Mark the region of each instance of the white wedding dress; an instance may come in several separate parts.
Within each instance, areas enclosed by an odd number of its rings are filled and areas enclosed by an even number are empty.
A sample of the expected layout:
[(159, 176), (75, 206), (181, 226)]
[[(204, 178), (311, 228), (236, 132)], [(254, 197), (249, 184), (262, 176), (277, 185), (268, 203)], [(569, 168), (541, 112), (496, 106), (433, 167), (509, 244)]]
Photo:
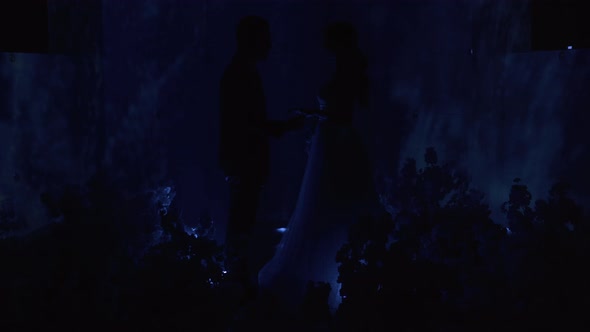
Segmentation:
[(287, 228), (277, 248), (274, 256), (259, 272), (259, 283), (262, 290), (279, 298), (284, 305), (294, 309), (302, 303), (308, 281), (321, 282), (328, 282), (332, 289), (328, 302), (333, 313), (341, 302), (339, 293), (340, 285), (337, 281), (338, 277), (338, 265), (335, 260), (337, 252), (347, 240), (349, 227), (362, 216), (376, 213), (380, 207), (374, 188), (368, 159), (358, 134), (351, 123), (343, 123), (329, 120), (318, 120), (309, 150), (307, 163), (296, 205)]

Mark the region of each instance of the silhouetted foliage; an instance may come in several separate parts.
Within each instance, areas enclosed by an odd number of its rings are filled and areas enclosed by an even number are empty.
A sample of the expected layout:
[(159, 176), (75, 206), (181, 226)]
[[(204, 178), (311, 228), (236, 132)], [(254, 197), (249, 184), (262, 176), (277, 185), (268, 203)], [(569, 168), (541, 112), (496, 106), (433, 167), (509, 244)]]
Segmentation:
[(329, 293), (331, 292), (331, 288), (330, 284), (321, 282), (317, 283), (311, 281), (308, 283), (307, 292), (302, 307), (302, 316), (303, 320), (312, 325), (320, 325), (329, 326), (332, 318), (329, 307), (328, 302)]
[(134, 321), (146, 321), (146, 314), (149, 320), (148, 326), (159, 326), (166, 329), (175, 328), (188, 328), (195, 325), (198, 320), (208, 321), (217, 316), (221, 308), (217, 307), (214, 303), (216, 299), (216, 287), (222, 279), (223, 275), (222, 263), (223, 259), (221, 247), (209, 238), (186, 233), (176, 210), (172, 208), (165, 213), (161, 212), (161, 223), (163, 231), (167, 236), (166, 240), (150, 248), (144, 257), (130, 285), (126, 288), (127, 294), (128, 311)]
[(10, 198), (0, 196), (0, 237), (4, 236), (12, 231), (20, 229), (23, 225), (19, 222), (15, 213), (14, 207)]
[[(181, 330), (198, 325), (200, 321), (218, 324), (224, 320), (223, 313), (227, 312), (226, 305), (216, 294), (218, 284), (223, 276), (223, 259), (220, 246), (205, 233), (188, 234), (177, 210), (172, 204), (173, 190), (169, 187), (131, 197), (124, 197), (116, 184), (109, 181), (106, 174), (94, 179), (84, 186), (66, 186), (62, 190), (41, 195), (40, 199), (45, 203), (49, 217), (59, 221), (24, 237), (11, 237), (0, 242), (0, 260), (3, 265), (0, 281), (0, 309), (2, 321), (10, 328), (14, 324), (20, 330), (31, 324), (79, 330), (79, 322), (112, 327), (140, 328), (144, 330)], [(203, 231), (209, 232), (213, 227), (211, 221)]]
[[(586, 265), (590, 257), (590, 224), (582, 208), (570, 197), (567, 184), (557, 183), (549, 191), (547, 198), (534, 201), (526, 185), (519, 178), (515, 179), (502, 210), (507, 220), (492, 222), (483, 194), (471, 188), (468, 174), (451, 164), (440, 164), (435, 150), (430, 148), (424, 155), (426, 166), (420, 170), (412, 158), (405, 163), (388, 196), (389, 213), (360, 220), (350, 230), (348, 241), (337, 254), (340, 275), (342, 303), (335, 316), (331, 317), (327, 304), (329, 284), (310, 284), (301, 312), (292, 314), (303, 322), (294, 329), (350, 331), (501, 331), (520, 324), (533, 331), (555, 325), (569, 331), (585, 322), (586, 309), (590, 304), (589, 272)], [(212, 238), (214, 223), (206, 212), (192, 229), (184, 224), (179, 208), (174, 206), (174, 189), (167, 186), (133, 196), (123, 194), (119, 184), (109, 181), (108, 174), (101, 174), (83, 186), (68, 185), (40, 196), (53, 223), (26, 236), (0, 239), (0, 295), (0, 313), (4, 330), (22, 330), (34, 325), (80, 331), (79, 321), (112, 329), (223, 331), (235, 309), (231, 301), (231, 287), (224, 287), (223, 250)], [(13, 224), (16, 217), (5, 200), (1, 214), (3, 226)], [(265, 311), (254, 308), (249, 325), (256, 327)]]
[(583, 209), (569, 196), (566, 183), (557, 183), (552, 187), (546, 200), (536, 200), (533, 210), (530, 206), (532, 199), (527, 187), (520, 184), (516, 179), (511, 191), (510, 199), (503, 207), (508, 219), (510, 232), (507, 242), (507, 251), (510, 255), (506, 259), (511, 277), (509, 281), (513, 298), (513, 315), (521, 321), (526, 320), (529, 325), (539, 329), (551, 323), (570, 328), (584, 323), (585, 309), (588, 304), (589, 288), (586, 283), (590, 276), (587, 265), (590, 253), (587, 243), (589, 238), (587, 218), (583, 215)]
[(516, 178), (504, 207), (508, 228), (493, 222), (483, 194), (471, 188), (467, 174), (449, 164), (439, 165), (435, 150), (429, 147), (425, 154), (426, 168), (417, 169), (415, 160), (409, 159), (402, 168), (395, 188), (389, 197), (394, 214), (361, 220), (351, 229), (349, 239), (337, 255), (343, 301), (337, 314), (339, 331), (386, 331), (395, 326), (398, 331), (501, 330), (523, 321), (539, 329), (550, 322), (574, 326), (579, 320), (571, 315), (575, 313), (582, 318), (582, 308), (575, 303), (587, 303), (588, 288), (584, 282), (590, 275), (584, 271), (588, 256), (588, 227), (581, 208), (567, 194), (567, 186), (558, 183), (551, 189), (547, 200), (539, 200), (531, 207), (532, 197), (526, 186)]

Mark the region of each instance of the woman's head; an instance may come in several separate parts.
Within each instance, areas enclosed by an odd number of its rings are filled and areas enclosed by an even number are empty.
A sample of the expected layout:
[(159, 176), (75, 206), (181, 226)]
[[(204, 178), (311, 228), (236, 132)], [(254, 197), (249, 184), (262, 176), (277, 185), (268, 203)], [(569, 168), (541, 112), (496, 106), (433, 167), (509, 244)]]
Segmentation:
[(368, 106), (368, 97), (369, 81), (366, 73), (368, 65), (367, 59), (358, 46), (358, 36), (354, 25), (348, 22), (335, 22), (327, 26), (324, 31), (324, 45), (327, 50), (335, 56), (336, 64), (336, 71), (355, 82), (360, 103), (364, 106)]
[(267, 57), (272, 46), (270, 30), (269, 24), (267, 20), (258, 16), (247, 16), (241, 19), (241, 20), (236, 28), (236, 38), (238, 49), (241, 52), (256, 60), (265, 60)]
[(358, 38), (355, 26), (348, 22), (336, 22), (328, 25), (324, 30), (324, 46), (326, 50), (333, 54), (336, 59), (337, 65), (342, 66), (357, 71), (365, 71), (367, 68), (367, 62), (364, 55), (358, 46)]
[(357, 48), (358, 39), (356, 29), (351, 23), (345, 22), (335, 22), (327, 26), (324, 31), (324, 47), (336, 56), (350, 52)]

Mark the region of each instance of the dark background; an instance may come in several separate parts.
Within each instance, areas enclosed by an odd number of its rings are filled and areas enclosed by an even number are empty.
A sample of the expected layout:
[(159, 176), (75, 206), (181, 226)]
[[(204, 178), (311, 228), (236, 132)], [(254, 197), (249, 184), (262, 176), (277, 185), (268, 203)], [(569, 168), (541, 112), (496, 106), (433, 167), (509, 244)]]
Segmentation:
[[(274, 47), (267, 63), (261, 64), (271, 118), (286, 118), (288, 107), (315, 107), (315, 93), (327, 76), (327, 57), (321, 46), (321, 28), (334, 19), (352, 20), (358, 27), (361, 46), (369, 58), (372, 87), (372, 107), (368, 126), (375, 135), (369, 144), (374, 161), (378, 186), (383, 189), (397, 171), (399, 158), (415, 157), (420, 161), (425, 147), (434, 146), (443, 160), (455, 160), (470, 170), (474, 185), (486, 192), (497, 222), (503, 222), (498, 211), (515, 176), (525, 180), (535, 198), (544, 195), (550, 183), (561, 178), (571, 183), (578, 201), (589, 202), (590, 175), (586, 129), (588, 125), (589, 37), (587, 19), (579, 1), (461, 1), (439, 0), (409, 1), (198, 1), (30, 0), (1, 2), (0, 15), (0, 197), (10, 200), (29, 231), (50, 223), (38, 198), (41, 191), (56, 190), (65, 183), (83, 183), (100, 167), (107, 167), (130, 197), (169, 183), (176, 187), (184, 218), (189, 224), (207, 210), (217, 223), (217, 239), (223, 239), (228, 191), (216, 163), (217, 131), (217, 83), (234, 50), (234, 26), (246, 14), (259, 14), (270, 20)], [(305, 161), (305, 132), (290, 134), (273, 144), (273, 168), (261, 211), (262, 226), (271, 228), (286, 224), (295, 201)]]

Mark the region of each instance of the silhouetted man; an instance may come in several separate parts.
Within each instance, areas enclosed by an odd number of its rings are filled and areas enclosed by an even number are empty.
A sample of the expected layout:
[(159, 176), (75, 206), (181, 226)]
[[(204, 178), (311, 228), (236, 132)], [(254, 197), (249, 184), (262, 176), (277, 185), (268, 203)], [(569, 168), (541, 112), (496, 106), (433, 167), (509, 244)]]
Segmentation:
[(240, 21), (236, 30), (237, 50), (231, 62), (225, 70), (220, 86), (220, 140), (219, 161), (230, 187), (230, 204), (226, 242), (229, 276), (242, 283), (246, 291), (246, 299), (252, 298), (257, 292), (257, 272), (249, 267), (248, 251), (250, 234), (255, 223), (261, 188), (266, 183), (269, 172), (269, 137), (279, 137), (286, 131), (300, 127), (303, 123), (301, 118), (284, 121), (271, 121), (267, 119), (265, 98), (262, 83), (256, 67), (257, 63), (266, 59), (271, 48), (271, 39), (268, 21), (256, 16), (247, 16)]

